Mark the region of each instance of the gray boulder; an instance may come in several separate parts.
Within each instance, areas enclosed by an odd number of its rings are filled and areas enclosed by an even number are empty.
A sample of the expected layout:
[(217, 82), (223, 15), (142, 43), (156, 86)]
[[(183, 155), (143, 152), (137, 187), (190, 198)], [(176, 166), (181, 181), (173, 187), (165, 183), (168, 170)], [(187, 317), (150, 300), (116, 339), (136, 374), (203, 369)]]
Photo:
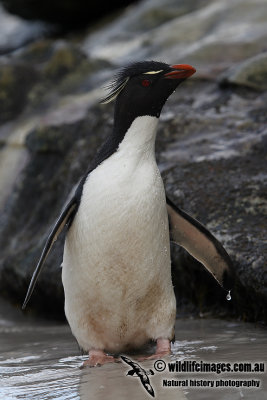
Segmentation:
[[(232, 302), (226, 301), (226, 294), (200, 265), (180, 248), (172, 246), (173, 280), (180, 312), (213, 313), (217, 315), (234, 315), (250, 321), (266, 321), (267, 298), (266, 287), (266, 178), (266, 121), (265, 56), (263, 51), (266, 45), (267, 33), (266, 24), (260, 23), (267, 15), (264, 1), (247, 0), (245, 5), (238, 0), (228, 1), (155, 1), (147, 0), (140, 3), (93, 32), (85, 30), (79, 37), (71, 35), (62, 40), (38, 40), (0, 62), (11, 69), (22, 64), (27, 71), (32, 71), (32, 81), (20, 81), (15, 73), (15, 90), (21, 87), (19, 106), (11, 88), (5, 105), (11, 114), (0, 121), (0, 238), (1, 242), (0, 279), (1, 294), (18, 305), (22, 304), (30, 279), (49, 231), (72, 190), (86, 170), (91, 159), (111, 129), (113, 105), (99, 105), (104, 86), (120, 66), (134, 59), (158, 59), (173, 63), (191, 63), (197, 70), (197, 74), (178, 88), (165, 106), (161, 118), (156, 146), (158, 163), (162, 173), (167, 193), (173, 202), (206, 225), (224, 245), (233, 259), (236, 272), (236, 285), (232, 292)], [(49, 256), (27, 310), (50, 316), (63, 316), (63, 292), (60, 275), (64, 235), (61, 236)], [(1, 70), (0, 66), (0, 95), (1, 91)]]
[(256, 90), (263, 91), (267, 90), (267, 52), (264, 52), (246, 60), (231, 69), (222, 80), (222, 84), (230, 84), (244, 86), (251, 88)]

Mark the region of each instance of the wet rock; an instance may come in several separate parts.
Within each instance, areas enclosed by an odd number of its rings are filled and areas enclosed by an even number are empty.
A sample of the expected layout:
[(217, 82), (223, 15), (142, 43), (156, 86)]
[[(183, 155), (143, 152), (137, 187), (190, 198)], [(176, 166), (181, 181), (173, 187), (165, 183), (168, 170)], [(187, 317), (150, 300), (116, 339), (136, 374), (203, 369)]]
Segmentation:
[(166, 22), (168, 23), (175, 18), (179, 18), (207, 4), (208, 4), (208, 0), (202, 0), (201, 3), (195, 0), (180, 0), (179, 2), (171, 0), (164, 0), (164, 8), (161, 0), (149, 0), (144, 2), (142, 6), (137, 8), (130, 14), (127, 23), (128, 26), (131, 31), (147, 31), (158, 27)]
[[(193, 303), (199, 304), (203, 311), (209, 303), (216, 307), (223, 303), (228, 309), (240, 313), (245, 320), (266, 320), (267, 300), (267, 274), (264, 256), (266, 252), (266, 228), (267, 204), (266, 193), (267, 187), (266, 158), (267, 142), (265, 137), (263, 141), (256, 145), (247, 155), (225, 159), (195, 163), (175, 167), (164, 172), (167, 192), (174, 202), (181, 205), (183, 209), (188, 211), (197, 219), (206, 225), (224, 245), (234, 261), (236, 273), (236, 287), (233, 288), (232, 295), (233, 300), (227, 305), (226, 294), (200, 264), (182, 250), (173, 249), (174, 279), (178, 302), (185, 297), (190, 298)], [(177, 199), (174, 190), (178, 186), (184, 193), (184, 200)], [(260, 303), (254, 301), (260, 297)]]
[[(161, 55), (164, 49), (168, 50), (173, 43), (182, 45), (183, 41), (182, 30), (177, 31), (177, 27), (172, 30), (173, 25), (181, 23), (183, 16), (189, 17), (190, 13), (195, 11), (209, 4), (209, 0), (203, 0), (200, 5), (198, 0), (182, 1), (165, 0), (163, 5), (161, 0), (148, 0), (140, 2), (139, 7), (133, 7), (126, 9), (124, 13), (115, 20), (110, 22), (100, 30), (93, 32), (89, 31), (83, 42), (83, 48), (85, 52), (93, 57), (98, 58), (105, 59), (117, 65), (121, 65), (134, 57), (135, 59), (152, 58), (159, 58), (163, 60), (171, 61), (170, 52), (167, 57)], [(166, 44), (162, 43), (166, 38)], [(177, 61), (174, 57), (173, 61)]]
[(173, 277), (177, 297), (178, 311), (188, 307), (193, 311), (192, 304), (197, 305), (197, 310), (203, 312), (210, 310), (220, 316), (222, 312), (240, 316), (248, 320), (266, 320), (267, 295), (266, 290), (266, 240), (267, 228), (265, 223), (267, 210), (266, 194), (267, 190), (266, 157), (266, 113), (264, 109), (266, 94), (258, 94), (247, 89), (240, 92), (228, 87), (221, 89), (207, 82), (196, 82), (189, 88), (189, 82), (179, 88), (168, 104), (168, 110), (164, 111), (162, 117), (169, 116), (160, 126), (157, 145), (158, 151), (158, 158), (164, 178), (167, 194), (176, 205), (188, 212), (208, 227), (223, 244), (233, 259), (236, 272), (236, 285), (232, 292), (232, 301), (226, 302), (226, 293), (205, 270), (202, 266), (182, 249), (172, 245)]
[[(7, 68), (12, 79), (3, 79), (7, 103), (2, 102), (6, 115), (0, 122), (0, 175), (1, 205), (5, 203), (0, 222), (1, 257), (0, 268), (0, 289), (2, 294), (18, 304), (22, 303), (33, 271), (49, 231), (70, 193), (86, 170), (95, 152), (112, 127), (113, 104), (103, 106), (97, 105), (103, 94), (101, 89), (113, 75), (119, 66), (135, 59), (157, 59), (169, 62), (191, 63), (198, 69), (194, 77), (181, 85), (168, 101), (162, 113), (156, 145), (158, 163), (164, 178), (167, 194), (172, 200), (206, 225), (223, 243), (233, 259), (238, 278), (230, 302), (226, 302), (226, 294), (197, 262), (180, 248), (172, 246), (173, 274), (179, 310), (186, 305), (192, 310), (203, 313), (213, 308), (213, 312), (236, 315), (249, 320), (266, 320), (266, 226), (263, 221), (266, 216), (266, 111), (267, 91), (250, 89), (257, 87), (265, 88), (265, 58), (267, 32), (265, 23), (266, 11), (266, 0), (248, 0), (241, 2), (237, 0), (200, 1), (146, 0), (127, 10), (112, 22), (107, 22), (105, 26), (59, 39), (40, 39), (1, 61), (1, 68)], [(47, 260), (28, 308), (48, 315), (63, 314), (63, 292), (60, 278), (63, 240), (62, 235)], [(30, 84), (28, 78), (17, 80), (21, 64), (25, 70), (33, 72)], [(222, 78), (228, 80), (226, 85), (221, 84)], [(21, 93), (14, 92), (16, 87)], [(32, 79), (36, 72), (37, 79)]]
[(213, 78), (218, 77), (218, 74), (230, 68), (235, 62), (239, 62), (266, 50), (266, 41), (267, 35), (266, 22), (267, 14), (265, 0), (257, 0), (257, 5), (251, 0), (245, 2), (225, 0), (207, 1), (184, 1), (174, 2), (170, 0), (164, 0), (164, 10), (170, 10), (172, 17), (163, 23), (155, 17), (153, 28), (149, 29), (143, 22), (142, 17), (151, 12), (151, 16), (155, 8), (159, 10), (163, 8), (162, 2), (144, 1), (137, 7), (129, 10), (102, 29), (91, 34), (84, 40), (83, 49), (92, 56), (106, 59), (116, 64), (121, 65), (134, 57), (135, 59), (154, 58), (169, 62), (177, 63), (181, 58), (184, 62), (194, 65), (198, 72), (198, 77)]

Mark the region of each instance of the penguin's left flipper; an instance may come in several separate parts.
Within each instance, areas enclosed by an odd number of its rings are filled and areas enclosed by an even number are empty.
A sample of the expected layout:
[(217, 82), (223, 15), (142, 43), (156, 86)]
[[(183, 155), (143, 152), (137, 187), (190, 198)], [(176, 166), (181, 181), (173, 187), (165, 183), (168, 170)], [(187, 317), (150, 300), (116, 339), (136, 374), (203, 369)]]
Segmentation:
[(77, 208), (77, 202), (75, 197), (73, 197), (63, 210), (55, 224), (51, 232), (48, 237), (43, 250), (40, 258), (37, 265), (32, 277), (25, 299), (23, 304), (22, 309), (25, 309), (28, 302), (32, 294), (39, 275), (41, 271), (45, 261), (58, 236), (64, 228), (66, 224), (68, 224), (71, 219)]
[(167, 209), (169, 218), (170, 230), (170, 236), (172, 241), (181, 246), (196, 259), (205, 266), (205, 267), (214, 277), (223, 288), (228, 291), (232, 289), (234, 282), (234, 271), (231, 259), (227, 252), (218, 240), (199, 222), (182, 210), (177, 207), (167, 198)]

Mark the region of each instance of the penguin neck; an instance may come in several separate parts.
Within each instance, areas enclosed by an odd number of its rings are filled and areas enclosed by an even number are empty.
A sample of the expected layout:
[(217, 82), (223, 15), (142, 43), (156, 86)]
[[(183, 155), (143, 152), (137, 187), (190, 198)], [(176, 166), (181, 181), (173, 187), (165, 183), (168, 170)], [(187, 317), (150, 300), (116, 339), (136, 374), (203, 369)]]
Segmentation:
[(144, 157), (151, 156), (155, 157), (155, 144), (156, 134), (158, 122), (158, 118), (153, 116), (140, 116), (135, 118), (129, 127), (120, 143), (117, 151), (121, 154), (124, 153), (128, 157)]
[(120, 118), (115, 119), (112, 133), (104, 143), (90, 165), (79, 187), (81, 189), (88, 175), (104, 161), (113, 155), (117, 153), (121, 155), (125, 155), (125, 158), (135, 157), (137, 162), (141, 157), (152, 157), (155, 161), (155, 146), (156, 130), (158, 122), (158, 118), (154, 116), (145, 116), (141, 116), (134, 118), (131, 123), (127, 124), (121, 123)]

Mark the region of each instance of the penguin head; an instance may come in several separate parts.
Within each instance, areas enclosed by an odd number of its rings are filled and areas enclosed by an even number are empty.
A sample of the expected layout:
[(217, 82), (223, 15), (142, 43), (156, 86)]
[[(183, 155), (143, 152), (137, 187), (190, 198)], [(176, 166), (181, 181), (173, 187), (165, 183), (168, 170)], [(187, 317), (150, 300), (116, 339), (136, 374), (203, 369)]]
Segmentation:
[(118, 114), (122, 117), (133, 120), (136, 117), (145, 115), (159, 117), (163, 106), (168, 98), (175, 90), (180, 83), (197, 71), (192, 66), (184, 64), (179, 64), (171, 66), (165, 63), (153, 61), (144, 61), (130, 64), (122, 69), (116, 76), (110, 86), (110, 91), (105, 99), (101, 103), (107, 103), (113, 100), (116, 100), (115, 109), (115, 115)]

